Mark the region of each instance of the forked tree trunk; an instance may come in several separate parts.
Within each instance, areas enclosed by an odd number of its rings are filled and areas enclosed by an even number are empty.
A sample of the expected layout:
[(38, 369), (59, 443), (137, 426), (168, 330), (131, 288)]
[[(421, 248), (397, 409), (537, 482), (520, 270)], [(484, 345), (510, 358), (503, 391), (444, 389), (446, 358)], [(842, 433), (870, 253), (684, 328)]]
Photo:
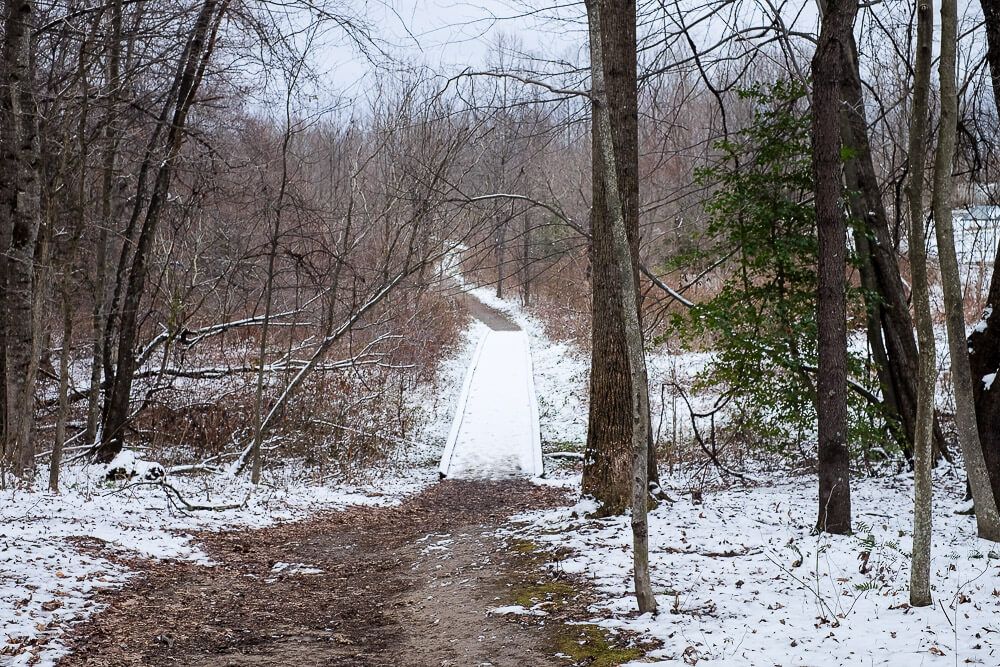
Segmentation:
[(941, 54), (939, 60), (939, 76), (941, 96), (941, 115), (937, 151), (935, 156), (932, 205), (934, 216), (951, 364), (951, 374), (955, 398), (955, 420), (975, 507), (979, 537), (1000, 542), (1000, 519), (979, 436), (975, 410), (974, 393), (965, 327), (964, 304), (955, 244), (952, 218), (953, 166), (957, 125), (956, 57), (957, 45), (957, 0), (941, 0)]
[(632, 410), (631, 417), (632, 485), (631, 483), (634, 580), (638, 608), (641, 613), (656, 612), (656, 603), (651, 586), (648, 561), (648, 531), (647, 506), (649, 499), (647, 471), (649, 411), (647, 378), (644, 347), (638, 307), (638, 280), (635, 254), (627, 234), (623, 202), (619, 188), (616, 150), (605, 80), (606, 67), (603, 53), (604, 21), (614, 15), (618, 26), (627, 27), (633, 39), (632, 50), (634, 54), (635, 16), (635, 3), (613, 0), (587, 0), (591, 61), (593, 125), (595, 129), (594, 163), (600, 165), (604, 184), (604, 212), (610, 225), (614, 280), (619, 299), (618, 318), (625, 337), (626, 356), (630, 380), (629, 389)]
[[(121, 451), (130, 414), (131, 391), (137, 362), (135, 350), (138, 339), (139, 309), (144, 293), (152, 245), (173, 177), (173, 169), (182, 145), (187, 118), (214, 47), (219, 25), (228, 5), (228, 0), (204, 0), (181, 58), (171, 92), (158, 120), (157, 130), (167, 129), (162, 148), (164, 154), (154, 171), (152, 164), (156, 147), (152, 145), (145, 156), (138, 181), (144, 182), (149, 172), (155, 171), (154, 181), (128, 272), (120, 308), (116, 362), (105, 412), (101, 442), (94, 455), (96, 462), (108, 463)], [(140, 218), (142, 198), (138, 196), (133, 208), (131, 226)], [(117, 298), (111, 307), (118, 307)]]
[(849, 47), (857, 6), (855, 0), (830, 0), (823, 17), (818, 46), (812, 62), (813, 87), (812, 141), (818, 244), (818, 273), (817, 320), (819, 332), (817, 390), (819, 484), (818, 531), (845, 534), (851, 531), (850, 460), (847, 439), (846, 262), (846, 225), (843, 204), (840, 110), (842, 80), (844, 76), (844, 53)]
[[(876, 298), (868, 300), (868, 309), (876, 314), (882, 329), (882, 335), (871, 338), (878, 347), (873, 354), (880, 365), (880, 380), (888, 407), (898, 416), (905, 440), (904, 445), (907, 455), (911, 455), (915, 429), (917, 398), (917, 349), (907, 295), (901, 277), (868, 137), (868, 126), (856, 44), (852, 32), (848, 48), (843, 51), (844, 68), (841, 91), (844, 115), (842, 128), (844, 144), (851, 149), (852, 157), (846, 162), (845, 172), (852, 213), (863, 225), (870, 238), (859, 244), (859, 251), (868, 250), (863, 265), (863, 278), (874, 287)], [(935, 414), (934, 430), (935, 446), (940, 454), (949, 457), (943, 435)]]
[(101, 217), (96, 244), (94, 267), (94, 300), (91, 323), (91, 340), (92, 344), (90, 386), (87, 405), (87, 416), (84, 439), (86, 444), (95, 445), (100, 415), (102, 378), (105, 361), (105, 324), (107, 320), (107, 264), (109, 245), (109, 229), (115, 216), (114, 195), (114, 179), (118, 141), (116, 125), (117, 119), (117, 103), (121, 81), (121, 59), (123, 22), (122, 7), (123, 0), (114, 0), (112, 6), (111, 29), (108, 38), (107, 82), (104, 98), (107, 105), (103, 120), (101, 202)]
[(916, 319), (919, 356), (917, 407), (914, 440), (914, 519), (910, 582), (910, 606), (927, 606), (931, 604), (930, 581), (930, 567), (932, 520), (932, 469), (935, 384), (937, 375), (935, 343), (929, 291), (923, 207), (923, 183), (928, 127), (928, 106), (931, 71), (933, 20), (932, 0), (917, 0), (917, 29), (912, 110), (909, 129), (908, 156), (909, 183), (908, 188), (910, 222), (909, 249), (912, 277), (912, 297)]
[[(607, 178), (598, 156), (599, 130), (596, 121), (592, 127), (593, 159), (593, 198), (591, 210), (592, 319), (592, 351), (588, 429), (583, 476), (583, 493), (592, 496), (601, 503), (604, 514), (620, 514), (629, 506), (631, 493), (632, 439), (633, 408), (630, 388), (631, 382), (624, 325), (619, 315), (622, 297), (619, 289), (611, 219), (607, 211)], [(603, 1), (606, 8), (599, 29), (603, 40), (604, 82), (616, 161), (616, 176), (630, 251), (634, 279), (629, 283), (637, 285), (639, 240), (638, 223), (638, 149), (635, 3), (628, 0)]]

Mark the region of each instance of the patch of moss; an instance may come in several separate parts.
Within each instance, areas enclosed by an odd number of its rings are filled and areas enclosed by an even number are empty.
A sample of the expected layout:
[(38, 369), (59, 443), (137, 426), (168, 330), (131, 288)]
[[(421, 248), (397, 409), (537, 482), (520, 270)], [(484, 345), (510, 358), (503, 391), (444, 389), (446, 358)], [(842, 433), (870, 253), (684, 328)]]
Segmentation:
[(510, 546), (512, 551), (522, 554), (528, 555), (531, 554), (535, 554), (543, 550), (542, 548), (534, 542), (529, 540), (518, 539), (511, 542)]
[(565, 625), (559, 630), (557, 638), (557, 647), (560, 652), (568, 656), (577, 664), (584, 664), (593, 667), (614, 667), (640, 658), (645, 654), (642, 649), (635, 647), (630, 648), (617, 646), (609, 640), (609, 634), (597, 625), (585, 624), (581, 625)]
[(561, 581), (552, 580), (543, 582), (527, 583), (514, 589), (515, 603), (526, 608), (530, 608), (540, 603), (547, 602), (560, 606), (564, 605), (577, 595), (576, 589), (569, 584)]

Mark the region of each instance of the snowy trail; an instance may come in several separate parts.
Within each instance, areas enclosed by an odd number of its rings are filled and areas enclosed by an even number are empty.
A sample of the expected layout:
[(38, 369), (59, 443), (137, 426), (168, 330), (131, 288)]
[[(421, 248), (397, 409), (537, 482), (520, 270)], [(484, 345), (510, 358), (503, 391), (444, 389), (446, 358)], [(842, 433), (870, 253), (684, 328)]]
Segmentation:
[(543, 472), (537, 404), (534, 389), (529, 341), (527, 334), (522, 330), (509, 331), (489, 330), (481, 339), (466, 376), (465, 383), (440, 466), (442, 476), (465, 479), (540, 476)]

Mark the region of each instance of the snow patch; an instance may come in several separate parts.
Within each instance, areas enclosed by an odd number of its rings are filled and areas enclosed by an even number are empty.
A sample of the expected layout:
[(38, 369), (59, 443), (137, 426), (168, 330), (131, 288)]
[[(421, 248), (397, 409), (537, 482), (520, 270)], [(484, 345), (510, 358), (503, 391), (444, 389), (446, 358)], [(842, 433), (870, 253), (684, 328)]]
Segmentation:
[[(649, 515), (651, 577), (661, 612), (656, 616), (638, 616), (632, 589), (631, 530), (628, 516), (588, 520), (564, 508), (526, 513), (513, 520), (526, 523), (501, 533), (555, 549), (570, 549), (552, 568), (590, 579), (601, 597), (590, 609), (595, 622), (610, 629), (626, 629), (663, 641), (641, 664), (674, 665), (697, 664), (701, 666), (774, 665), (881, 666), (997, 664), (1000, 637), (1000, 558), (993, 543), (977, 539), (974, 518), (952, 514), (935, 515), (931, 571), (934, 606), (917, 609), (908, 605), (909, 553), (912, 537), (912, 478), (861, 478), (852, 482), (855, 536), (814, 535), (816, 478), (770, 474), (767, 486), (704, 492), (700, 504), (685, 496), (655, 509)], [(936, 502), (951, 505), (964, 495), (964, 476), (943, 466), (935, 470)]]

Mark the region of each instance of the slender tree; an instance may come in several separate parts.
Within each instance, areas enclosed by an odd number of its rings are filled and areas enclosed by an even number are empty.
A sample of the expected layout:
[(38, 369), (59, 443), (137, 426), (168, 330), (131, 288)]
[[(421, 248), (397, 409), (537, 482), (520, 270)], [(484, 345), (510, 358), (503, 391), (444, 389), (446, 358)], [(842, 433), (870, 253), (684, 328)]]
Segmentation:
[(908, 188), (910, 226), (909, 233), (909, 253), (912, 275), (912, 299), (914, 306), (919, 353), (918, 368), (918, 394), (914, 441), (914, 518), (910, 589), (910, 605), (915, 606), (931, 605), (930, 575), (932, 488), (931, 484), (935, 388), (937, 372), (933, 323), (930, 303), (923, 207), (923, 188), (928, 126), (928, 111), (931, 71), (933, 20), (933, 0), (916, 0), (917, 30), (912, 107), (908, 146), (909, 181)]
[(976, 511), (978, 534), (983, 538), (1000, 542), (1000, 518), (979, 436), (975, 410), (973, 381), (966, 338), (964, 306), (952, 221), (953, 167), (957, 127), (958, 97), (956, 85), (957, 37), (957, 0), (941, 0), (941, 51), (938, 71), (940, 84), (941, 110), (938, 141), (934, 164), (932, 207), (934, 216), (951, 364), (951, 374), (955, 400), (955, 421)]
[(846, 53), (849, 49), (857, 7), (856, 0), (832, 0), (826, 3), (817, 49), (812, 61), (813, 93), (812, 147), (818, 241), (818, 274), (817, 323), (819, 331), (817, 389), (819, 484), (818, 531), (845, 534), (851, 531), (850, 460), (847, 439), (846, 265), (846, 226), (843, 197), (840, 100)]
[[(161, 112), (138, 178), (140, 194), (151, 172), (153, 176), (153, 185), (146, 203), (143, 196), (135, 197), (129, 228), (134, 228), (142, 220), (130, 261), (126, 261), (130, 243), (123, 246), (121, 266), (128, 268), (122, 298), (113, 300), (112, 305), (117, 310), (118, 338), (116, 366), (104, 412), (102, 441), (95, 451), (95, 461), (110, 462), (123, 447), (126, 426), (130, 417), (131, 390), (137, 366), (136, 349), (139, 331), (139, 306), (145, 291), (151, 249), (173, 177), (175, 165), (182, 146), (187, 119), (215, 46), (219, 27), (228, 7), (228, 0), (205, 0), (200, 8), (184, 49), (170, 90)], [(155, 167), (156, 154), (160, 149), (164, 153)], [(165, 134), (163, 145), (159, 144), (161, 134)]]

